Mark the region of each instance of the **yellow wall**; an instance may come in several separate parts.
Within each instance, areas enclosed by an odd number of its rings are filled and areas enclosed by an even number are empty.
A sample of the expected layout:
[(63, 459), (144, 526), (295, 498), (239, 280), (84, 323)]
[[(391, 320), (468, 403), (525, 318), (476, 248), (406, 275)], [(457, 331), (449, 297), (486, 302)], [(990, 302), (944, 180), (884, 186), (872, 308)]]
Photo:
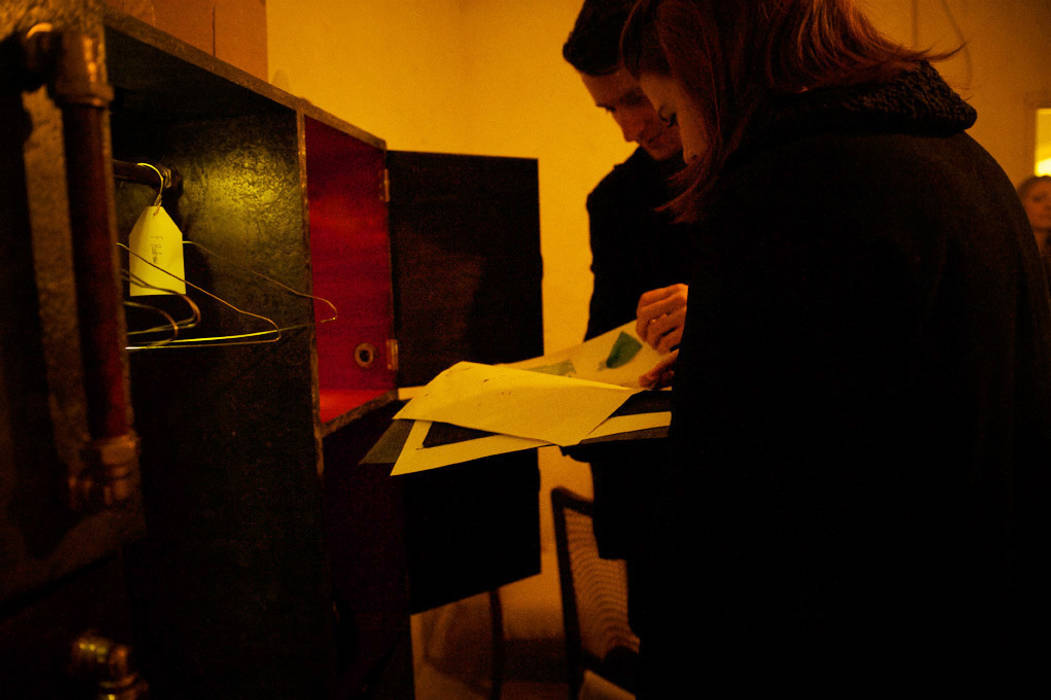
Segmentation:
[(265, 0), (103, 0), (105, 4), (158, 28), (193, 46), (264, 80), (268, 80), (266, 14)]

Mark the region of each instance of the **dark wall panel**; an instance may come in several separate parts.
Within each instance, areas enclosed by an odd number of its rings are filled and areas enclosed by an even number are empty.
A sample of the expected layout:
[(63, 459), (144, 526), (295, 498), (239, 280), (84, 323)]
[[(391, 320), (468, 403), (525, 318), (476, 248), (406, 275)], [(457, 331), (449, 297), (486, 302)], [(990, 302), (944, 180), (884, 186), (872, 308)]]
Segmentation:
[(463, 360), (489, 363), (508, 362), (542, 354), (541, 263), (540, 249), (537, 168), (536, 160), (391, 151), (388, 155), (391, 187), (390, 222), (394, 276), (396, 331), (400, 346), (400, 385), (422, 385), (456, 362)]

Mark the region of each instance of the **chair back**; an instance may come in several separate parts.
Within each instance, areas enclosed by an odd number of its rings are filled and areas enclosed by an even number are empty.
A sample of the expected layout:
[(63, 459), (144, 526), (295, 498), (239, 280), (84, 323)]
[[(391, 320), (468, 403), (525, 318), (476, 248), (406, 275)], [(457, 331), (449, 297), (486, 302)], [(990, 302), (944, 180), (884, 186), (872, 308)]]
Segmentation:
[(627, 569), (624, 560), (600, 559), (592, 525), (593, 502), (563, 487), (555, 487), (551, 492), (569, 675), (570, 698), (578, 698), (586, 669), (629, 691), (633, 690), (639, 642), (628, 623), (627, 604), (628, 598)]

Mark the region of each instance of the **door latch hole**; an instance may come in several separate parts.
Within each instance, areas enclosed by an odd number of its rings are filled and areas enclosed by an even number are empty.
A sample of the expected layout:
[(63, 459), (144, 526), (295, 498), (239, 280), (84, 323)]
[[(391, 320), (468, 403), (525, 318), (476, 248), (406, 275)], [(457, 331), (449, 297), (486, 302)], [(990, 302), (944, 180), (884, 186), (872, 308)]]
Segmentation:
[(376, 358), (376, 350), (374, 346), (369, 343), (361, 343), (354, 349), (354, 358), (356, 363), (363, 368), (369, 368), (374, 362)]

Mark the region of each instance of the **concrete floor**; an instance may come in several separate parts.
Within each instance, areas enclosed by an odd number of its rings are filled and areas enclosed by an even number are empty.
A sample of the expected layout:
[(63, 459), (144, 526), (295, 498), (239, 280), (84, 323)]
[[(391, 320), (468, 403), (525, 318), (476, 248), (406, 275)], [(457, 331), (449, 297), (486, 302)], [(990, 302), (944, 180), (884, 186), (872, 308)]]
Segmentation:
[[(502, 587), (499, 592), (504, 622), (503, 654), (505, 658), (500, 700), (566, 700), (568, 696), (560, 595), (554, 554), (545, 552), (542, 556), (540, 575)], [(413, 616), (412, 625), (416, 700), (491, 700), (493, 651), (490, 598), (487, 594), (481, 594)]]

